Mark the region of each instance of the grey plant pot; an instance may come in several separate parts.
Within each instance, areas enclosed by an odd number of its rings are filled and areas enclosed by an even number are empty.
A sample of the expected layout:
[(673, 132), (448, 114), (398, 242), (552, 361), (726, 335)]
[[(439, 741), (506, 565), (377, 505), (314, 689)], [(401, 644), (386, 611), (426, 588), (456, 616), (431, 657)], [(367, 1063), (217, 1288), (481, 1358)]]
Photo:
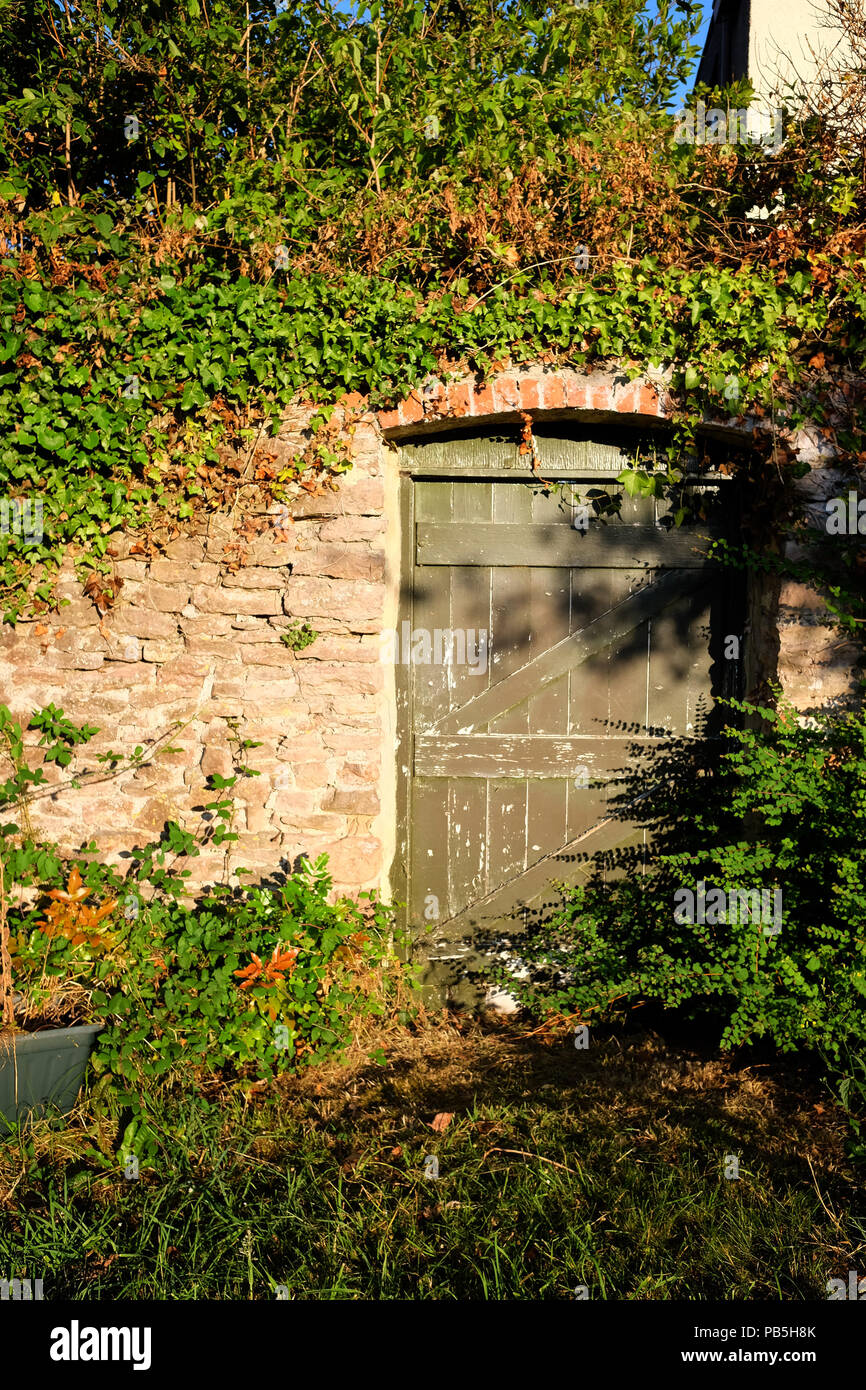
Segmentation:
[(65, 1115), (73, 1108), (84, 1077), (88, 1061), (101, 1025), (82, 1025), (73, 1027), (18, 1034), (0, 1040), (0, 1137), (8, 1136), (14, 1125), (31, 1116), (42, 1117), (51, 1109)]

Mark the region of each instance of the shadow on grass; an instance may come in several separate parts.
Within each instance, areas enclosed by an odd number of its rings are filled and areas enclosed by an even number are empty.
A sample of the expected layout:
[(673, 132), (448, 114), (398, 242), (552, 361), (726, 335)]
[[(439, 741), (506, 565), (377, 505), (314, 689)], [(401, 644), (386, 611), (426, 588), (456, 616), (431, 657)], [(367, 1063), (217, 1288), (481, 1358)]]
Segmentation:
[[(347, 1057), (256, 1091), (248, 1082), (209, 1088), (206, 1106), (190, 1090), (167, 1094), (154, 1106), (162, 1142), (136, 1182), (94, 1160), (95, 1121), (85, 1105), (64, 1132), (31, 1131), (29, 1152), (0, 1151), (0, 1266), (19, 1277), (44, 1277), (48, 1297), (217, 1299), (328, 1299), (572, 1299), (579, 1287), (602, 1299), (805, 1299), (825, 1297), (825, 1282), (850, 1268), (863, 1248), (856, 1183), (843, 1158), (844, 1127), (807, 1068), (748, 1058), (725, 1062), (705, 1047), (676, 1045), (648, 1032), (593, 1033), (588, 1050), (577, 1050), (570, 1034), (533, 1034), (518, 1025), (443, 1015), (409, 1028), (386, 1028)], [(732, 1155), (739, 1162), (739, 1178), (724, 1176)], [(369, 1060), (373, 1045), (385, 1051), (384, 1066)], [(431, 1155), (438, 1161), (439, 1178), (425, 1176)]]

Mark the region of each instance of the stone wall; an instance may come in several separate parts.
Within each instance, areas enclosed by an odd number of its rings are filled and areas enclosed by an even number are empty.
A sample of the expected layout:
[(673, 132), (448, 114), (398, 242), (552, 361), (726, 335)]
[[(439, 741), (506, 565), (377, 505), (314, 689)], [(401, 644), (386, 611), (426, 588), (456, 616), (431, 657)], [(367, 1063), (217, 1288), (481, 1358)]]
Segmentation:
[[(831, 624), (829, 612), (823, 600), (811, 587), (786, 579), (779, 587), (778, 601), (773, 614), (778, 634), (777, 676), (783, 689), (796, 708), (805, 711), (849, 703), (856, 690), (858, 647)], [(827, 499), (838, 496), (847, 497), (849, 485), (837, 472), (832, 454), (818, 431), (804, 430), (799, 455), (810, 463), (810, 472), (797, 483), (801, 512), (810, 527), (826, 541)], [(806, 552), (799, 545), (789, 544), (787, 550), (790, 559), (797, 561), (806, 559)]]
[[(663, 380), (628, 382), (611, 372), (550, 371), (540, 364), (521, 374), (504, 372), (487, 384), (427, 382), (395, 411), (374, 416), (357, 397), (343, 402), (346, 441), (353, 467), (334, 489), (298, 493), (289, 506), (256, 514), (252, 494), (242, 493), (233, 511), (212, 514), (203, 527), (168, 541), (161, 555), (138, 554), (130, 537), (113, 548), (116, 579), (123, 581), (114, 605), (103, 614), (83, 592), (70, 562), (60, 581), (61, 611), (0, 629), (0, 698), (20, 717), (51, 701), (73, 719), (100, 727), (87, 756), (113, 749), (126, 754), (182, 725), (153, 765), (34, 804), (32, 823), (66, 848), (92, 836), (103, 854), (117, 858), (161, 829), (166, 819), (198, 825), (209, 774), (233, 774), (233, 735), (261, 743), (246, 756), (260, 774), (237, 782), (239, 842), (226, 866), (221, 850), (192, 862), (193, 881), (209, 881), (241, 865), (264, 877), (293, 867), (300, 856), (327, 853), (338, 890), (386, 889), (395, 842), (395, 707), (392, 671), (379, 661), (379, 632), (396, 624), (399, 577), (398, 460), (388, 441), (453, 427), (456, 421), (517, 425), (524, 410), (539, 420), (623, 421), (660, 426), (670, 408)], [(765, 675), (779, 673), (797, 706), (810, 709), (849, 690), (852, 654), (820, 620), (820, 605), (811, 591), (779, 586), (753, 595), (752, 612), (764, 632)], [(290, 457), (304, 446), (304, 414), (286, 420), (277, 453)], [(295, 622), (308, 622), (319, 635), (307, 648), (292, 651), (280, 639)], [(813, 486), (827, 460), (804, 438), (803, 449), (813, 448)], [(68, 774), (48, 767), (49, 781), (68, 781)]]
[[(337, 490), (299, 496), (287, 510), (273, 506), (256, 537), (244, 497), (234, 513), (211, 514), (204, 529), (170, 541), (158, 559), (135, 555), (129, 537), (115, 547), (114, 571), (122, 583), (115, 606), (101, 615), (77, 582), (70, 562), (57, 591), (67, 602), (59, 612), (5, 628), (0, 635), (0, 691), (18, 717), (52, 701), (72, 719), (100, 726), (100, 734), (87, 747), (87, 765), (108, 748), (126, 753), (164, 735), (177, 720), (183, 725), (152, 765), (93, 786), (35, 802), (32, 822), (67, 847), (90, 835), (112, 857), (152, 837), (169, 817), (189, 826), (200, 821), (195, 809), (215, 797), (205, 788), (208, 774), (233, 774), (231, 720), (240, 737), (261, 742), (245, 756), (261, 774), (238, 781), (240, 846), (232, 849), (232, 862), (264, 875), (292, 866), (300, 855), (327, 852), (337, 887), (354, 890), (380, 885), (385, 867), (380, 829), (384, 682), (377, 637), (385, 611), (384, 494), (380, 437), (369, 422), (357, 425), (350, 443), (354, 466)], [(294, 622), (307, 622), (320, 635), (305, 649), (292, 651), (280, 639)], [(193, 880), (211, 880), (224, 864), (221, 851), (192, 862)], [(298, 446), (298, 421), (286, 426), (280, 450), (288, 456)], [(51, 765), (45, 770), (52, 783), (69, 779)]]

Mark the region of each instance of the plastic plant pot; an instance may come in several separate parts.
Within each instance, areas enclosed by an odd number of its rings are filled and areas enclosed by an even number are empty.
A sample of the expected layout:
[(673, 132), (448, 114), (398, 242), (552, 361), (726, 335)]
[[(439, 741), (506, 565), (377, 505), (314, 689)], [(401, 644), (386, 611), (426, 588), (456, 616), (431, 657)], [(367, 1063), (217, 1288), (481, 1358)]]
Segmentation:
[(0, 1137), (8, 1135), (16, 1124), (29, 1117), (41, 1117), (52, 1111), (66, 1115), (72, 1110), (83, 1081), (88, 1061), (101, 1025), (81, 1025), (30, 1033), (23, 1032), (0, 1036)]

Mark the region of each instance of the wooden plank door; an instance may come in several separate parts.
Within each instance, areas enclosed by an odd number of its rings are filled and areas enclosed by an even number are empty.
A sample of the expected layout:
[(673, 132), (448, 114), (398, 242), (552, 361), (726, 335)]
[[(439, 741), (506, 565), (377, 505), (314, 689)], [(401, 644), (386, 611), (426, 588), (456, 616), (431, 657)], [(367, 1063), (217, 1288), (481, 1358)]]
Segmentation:
[(651, 755), (653, 744), (673, 735), (694, 738), (719, 686), (718, 646), (713, 653), (713, 629), (736, 633), (730, 592), (706, 558), (710, 527), (665, 531), (659, 502), (627, 498), (620, 519), (576, 530), (572, 489), (546, 491), (521, 479), (416, 477), (411, 484), (403, 610), (406, 892), (410, 924), (426, 936), (427, 983), (457, 998), (475, 995), (460, 982), (483, 966), (486, 953), (557, 902), (554, 880), (574, 882), (587, 875), (592, 854), (636, 837), (634, 829), (613, 816), (608, 802), (636, 747)]

